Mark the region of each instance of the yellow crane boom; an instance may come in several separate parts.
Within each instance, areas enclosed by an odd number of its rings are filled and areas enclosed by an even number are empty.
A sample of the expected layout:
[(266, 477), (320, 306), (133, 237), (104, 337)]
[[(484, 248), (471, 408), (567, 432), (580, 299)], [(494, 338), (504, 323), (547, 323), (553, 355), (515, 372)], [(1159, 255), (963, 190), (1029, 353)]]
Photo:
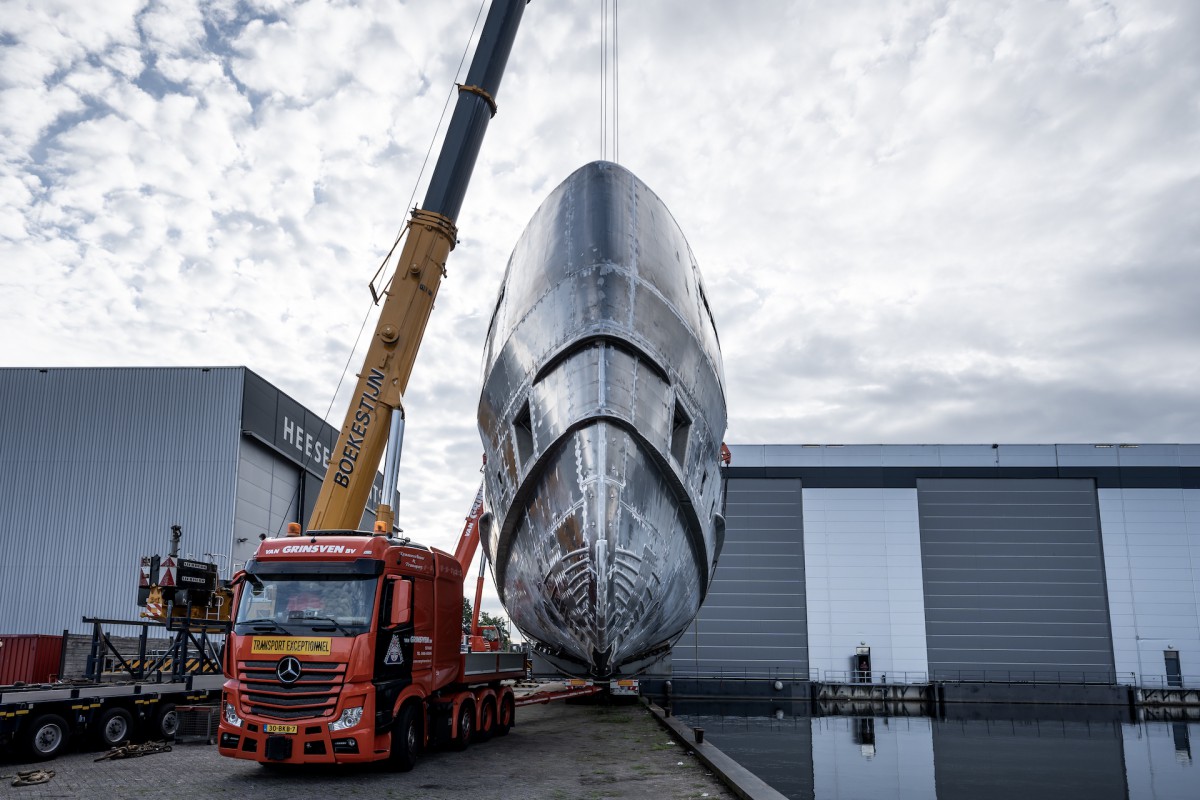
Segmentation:
[[(397, 456), (403, 431), (392, 424), (395, 413), (403, 414), (403, 398), (441, 280), (446, 274), (446, 260), (456, 241), (456, 220), (488, 123), (496, 111), (495, 98), (527, 0), (497, 0), (491, 5), (465, 84), (460, 84), (457, 103), (423, 204), (411, 214), (395, 272), (386, 290), (379, 318), (308, 526), (309, 530), (358, 529), (390, 432), (394, 438), (393, 451)], [(385, 493), (377, 514), (375, 530), (390, 534), (395, 521), (391, 504), (399, 458), (390, 458), (385, 480)]]

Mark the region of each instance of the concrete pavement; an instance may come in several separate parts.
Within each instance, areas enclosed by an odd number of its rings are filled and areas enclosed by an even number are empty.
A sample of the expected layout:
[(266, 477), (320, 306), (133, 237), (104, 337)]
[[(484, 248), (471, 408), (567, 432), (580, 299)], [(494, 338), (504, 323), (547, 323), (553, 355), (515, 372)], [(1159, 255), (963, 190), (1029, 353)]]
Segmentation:
[(412, 772), (397, 775), (379, 768), (302, 768), (298, 770), (268, 770), (252, 762), (222, 758), (215, 746), (176, 744), (171, 752), (120, 760), (93, 761), (101, 752), (73, 752), (42, 765), (0, 760), (0, 775), (40, 767), (57, 772), (49, 784), (12, 788), (10, 778), (0, 781), (0, 798), (138, 798), (170, 800), (206, 800), (247, 797), (256, 800), (299, 800), (303, 798), (420, 798), (470, 800), (529, 798), (560, 800), (615, 798), (734, 798), (733, 794), (683, 745), (666, 733), (642, 706), (569, 705), (560, 702), (518, 709), (517, 725), (508, 736), (473, 745), (461, 753), (442, 751), (427, 752)]

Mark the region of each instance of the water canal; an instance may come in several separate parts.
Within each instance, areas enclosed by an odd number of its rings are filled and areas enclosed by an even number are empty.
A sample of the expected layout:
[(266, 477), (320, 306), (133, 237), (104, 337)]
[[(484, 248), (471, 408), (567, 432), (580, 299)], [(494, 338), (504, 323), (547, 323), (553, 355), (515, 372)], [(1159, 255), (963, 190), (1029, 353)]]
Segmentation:
[(1200, 774), (1194, 749), (1200, 745), (1200, 710), (1160, 714), (1157, 720), (1121, 707), (948, 705), (944, 717), (927, 717), (920, 706), (836, 707), (815, 710), (807, 703), (775, 705), (678, 701), (673, 712), (684, 724), (705, 729), (705, 738), (792, 800), (892, 799), (983, 800), (1017, 798), (1021, 800), (1066, 800), (1070, 798), (1142, 800), (1200, 800)]

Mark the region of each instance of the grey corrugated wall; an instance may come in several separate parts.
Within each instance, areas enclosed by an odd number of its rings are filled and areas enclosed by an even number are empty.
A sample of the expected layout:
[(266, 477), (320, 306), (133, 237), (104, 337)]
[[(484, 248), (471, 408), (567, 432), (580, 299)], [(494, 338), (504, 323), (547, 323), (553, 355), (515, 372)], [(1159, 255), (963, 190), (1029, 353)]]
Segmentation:
[(168, 552), (171, 524), (183, 526), (183, 554), (230, 553), (241, 411), (243, 368), (52, 368), (48, 369), (0, 369), (0, 633), (88, 632), (80, 617), (137, 618), (136, 591), (140, 555)]
[(801, 483), (794, 479), (741, 478), (728, 480), (726, 511), (727, 526), (726, 539), (711, 586), (698, 616), (672, 650), (672, 668), (675, 675), (737, 675), (758, 676), (782, 674), (807, 678), (809, 671)]
[(1095, 487), (1091, 479), (920, 479), (917, 484), (930, 678), (1057, 681), (1113, 681), (1113, 657)]

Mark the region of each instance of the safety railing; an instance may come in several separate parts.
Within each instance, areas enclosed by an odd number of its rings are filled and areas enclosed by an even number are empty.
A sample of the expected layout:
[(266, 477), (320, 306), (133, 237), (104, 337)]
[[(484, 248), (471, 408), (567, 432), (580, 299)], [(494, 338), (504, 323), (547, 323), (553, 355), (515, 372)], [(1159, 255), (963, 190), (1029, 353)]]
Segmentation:
[(1115, 685), (1119, 683), (1117, 673), (1105, 670), (1009, 670), (986, 669), (982, 670), (933, 670), (932, 675), (932, 682), (951, 683), (1031, 684), (1070, 685)]
[(775, 680), (795, 682), (819, 682), (819, 669), (805, 670), (797, 668), (777, 667), (768, 667), (758, 668), (747, 666), (739, 668), (694, 666), (686, 664), (674, 663), (672, 667), (672, 678), (691, 678), (709, 680)]
[[(228, 623), (183, 619), (176, 627), (170, 628), (175, 634), (168, 647), (150, 651), (148, 636), (150, 628), (160, 629), (166, 627), (160, 622), (103, 619), (85, 617), (82, 622), (92, 624), (92, 636), (86, 663), (85, 679), (96, 682), (113, 679), (169, 681), (179, 681), (194, 673), (221, 673), (219, 651)], [(135, 653), (124, 652), (113, 641), (103, 628), (107, 626), (135, 626), (141, 629)]]
[(1137, 685), (1144, 688), (1165, 689), (1200, 689), (1200, 675), (1143, 675)]
[(876, 671), (840, 670), (824, 670), (822, 674), (825, 683), (836, 684), (873, 684), (877, 685), (896, 684), (916, 685), (929, 683), (928, 673), (923, 671)]
[(1048, 685), (1119, 685), (1161, 689), (1165, 688), (1200, 689), (1200, 675), (1151, 675), (1101, 670), (1008, 670), (991, 669), (971, 670), (894, 671), (827, 670), (780, 667), (705, 667), (675, 662), (672, 666), (672, 677), (679, 679), (720, 680), (771, 680), (836, 684), (864, 684), (881, 685), (892, 684), (921, 685), (931, 683), (1041, 684)]

